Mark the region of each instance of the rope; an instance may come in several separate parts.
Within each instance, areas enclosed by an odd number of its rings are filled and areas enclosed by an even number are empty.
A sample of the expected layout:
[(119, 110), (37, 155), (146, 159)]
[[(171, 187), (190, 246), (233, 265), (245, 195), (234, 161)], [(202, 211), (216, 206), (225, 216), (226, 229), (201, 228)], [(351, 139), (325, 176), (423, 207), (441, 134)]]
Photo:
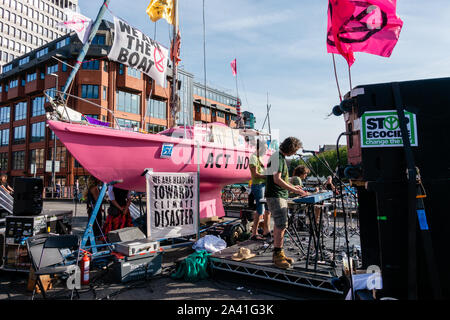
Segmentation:
[(332, 53), (332, 57), (334, 70), (335, 78), (338, 91), (340, 101), (342, 102), (342, 97), (339, 84), (337, 75), (335, 59), (334, 53)]

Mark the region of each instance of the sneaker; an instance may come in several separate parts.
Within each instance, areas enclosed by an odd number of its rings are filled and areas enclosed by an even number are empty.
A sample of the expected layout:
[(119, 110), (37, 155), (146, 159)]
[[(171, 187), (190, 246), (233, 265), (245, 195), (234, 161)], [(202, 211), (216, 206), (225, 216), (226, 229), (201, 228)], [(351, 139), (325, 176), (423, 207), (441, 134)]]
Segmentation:
[(282, 252), (275, 253), (274, 251), (273, 256), (273, 260), (272, 260), (276, 267), (280, 268), (285, 269), (289, 268), (291, 266), (289, 262), (286, 260), (285, 256), (280, 253)]

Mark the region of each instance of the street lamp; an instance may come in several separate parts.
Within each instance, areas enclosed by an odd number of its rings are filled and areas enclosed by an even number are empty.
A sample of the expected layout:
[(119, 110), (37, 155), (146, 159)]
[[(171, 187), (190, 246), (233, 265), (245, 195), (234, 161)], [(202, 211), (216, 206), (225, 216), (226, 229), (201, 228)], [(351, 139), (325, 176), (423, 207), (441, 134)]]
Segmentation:
[[(55, 192), (56, 186), (55, 169), (56, 151), (56, 136), (54, 132), (53, 131), (54, 145), (53, 155), (52, 164), (52, 186), (53, 184), (52, 191), (52, 198), (56, 197), (55, 196), (54, 194)], [(58, 93), (56, 93), (58, 90), (58, 81), (59, 77), (57, 74), (53, 73), (52, 73), (48, 75), (50, 75), (56, 77), (56, 90), (55, 95)]]

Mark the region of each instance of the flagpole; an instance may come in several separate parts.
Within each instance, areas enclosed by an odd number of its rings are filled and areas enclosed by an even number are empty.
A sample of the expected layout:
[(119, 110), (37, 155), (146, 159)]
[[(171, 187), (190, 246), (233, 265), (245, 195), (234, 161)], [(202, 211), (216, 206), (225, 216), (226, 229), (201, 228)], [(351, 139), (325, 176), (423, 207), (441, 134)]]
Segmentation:
[(333, 64), (335, 77), (338, 91), (340, 102), (342, 102), (342, 97), (339, 84), (338, 79), (336, 67), (335, 58), (334, 53), (332, 53)]
[(235, 79), (236, 91), (237, 103), (237, 107), (238, 123), (236, 124), (239, 129), (241, 122), (240, 102), (239, 98), (238, 85), (238, 79), (237, 64), (237, 60), (235, 57)]
[[(104, 14), (109, 4), (109, 0), (105, 0), (99, 11), (97, 16), (91, 28), (89, 36), (87, 42), (83, 46), (78, 57), (76, 62), (66, 82), (62, 91), (62, 95), (64, 99), (67, 90), (70, 84), (73, 80), (81, 65), (87, 53), (91, 43), (96, 34), (102, 20)], [(58, 88), (57, 89), (58, 92)]]
[[(172, 79), (172, 98), (171, 105), (172, 123), (172, 127), (176, 125), (176, 116), (178, 103), (177, 84), (177, 66), (176, 59), (177, 58), (173, 57), (172, 66), (172, 72), (173, 70)], [(178, 1), (174, 0), (174, 10), (173, 33), (173, 46), (175, 45), (176, 37), (177, 39), (178, 27)]]
[(351, 95), (352, 88), (352, 84), (351, 73), (350, 66), (348, 63), (348, 73), (349, 77), (350, 91), (350, 97)]

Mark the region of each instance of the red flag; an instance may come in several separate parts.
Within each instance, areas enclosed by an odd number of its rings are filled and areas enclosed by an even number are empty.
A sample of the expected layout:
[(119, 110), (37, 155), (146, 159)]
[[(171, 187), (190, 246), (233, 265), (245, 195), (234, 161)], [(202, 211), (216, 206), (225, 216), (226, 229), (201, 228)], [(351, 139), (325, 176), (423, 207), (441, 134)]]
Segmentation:
[(181, 42), (180, 35), (180, 31), (178, 30), (176, 38), (172, 41), (170, 53), (171, 59), (177, 66), (181, 60), (179, 57), (180, 53), (180, 40)]
[(398, 40), (403, 23), (401, 19), (396, 15), (396, 0), (329, 0), (328, 17), (327, 51), (330, 53), (339, 53), (345, 58), (350, 67), (355, 60), (352, 52), (364, 52), (386, 57), (390, 56)]
[(231, 63), (232, 72), (235, 77), (237, 73), (237, 63), (235, 58)]

